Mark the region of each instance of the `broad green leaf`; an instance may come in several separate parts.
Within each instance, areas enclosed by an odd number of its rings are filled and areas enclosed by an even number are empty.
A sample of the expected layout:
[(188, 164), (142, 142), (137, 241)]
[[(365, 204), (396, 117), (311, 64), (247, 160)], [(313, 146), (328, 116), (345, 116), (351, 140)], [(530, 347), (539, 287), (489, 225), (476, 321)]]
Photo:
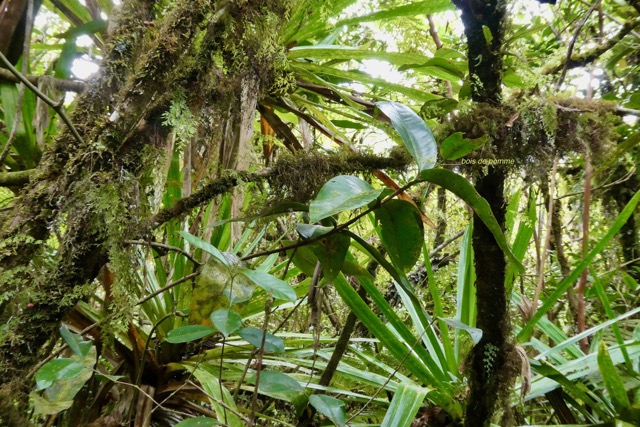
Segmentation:
[(394, 102), (379, 102), (375, 104), (390, 120), (394, 128), (400, 135), (406, 147), (418, 165), (420, 171), (428, 170), (435, 166), (437, 159), (437, 147), (434, 136), (421, 118), (410, 108), (400, 103)]
[(174, 344), (181, 343), (185, 343), (194, 341), (215, 333), (215, 329), (208, 326), (200, 325), (187, 325), (172, 330), (168, 333), (166, 337), (166, 341)]
[(445, 139), (441, 144), (440, 151), (443, 158), (449, 160), (456, 160), (470, 153), (485, 144), (490, 138), (486, 136), (475, 139), (470, 139), (464, 138), (462, 132), (456, 132)]
[(522, 72), (511, 69), (505, 71), (503, 78), (503, 82), (506, 87), (513, 88), (521, 88), (519, 89), (526, 88), (532, 86), (535, 82), (528, 83), (522, 76)]
[(513, 264), (520, 272), (524, 271), (523, 265), (512, 253), (500, 226), (495, 217), (487, 201), (479, 195), (470, 183), (463, 177), (453, 172), (442, 169), (433, 169), (423, 171), (420, 176), (423, 179), (441, 186), (450, 191), (467, 203), (474, 211), (492, 233), (498, 245)]
[(567, 290), (579, 277), (583, 270), (589, 266), (595, 257), (605, 249), (608, 243), (618, 232), (634, 212), (640, 200), (640, 190), (638, 190), (617, 217), (608, 231), (589, 253), (572, 272), (559, 283), (553, 293), (545, 299), (544, 303), (532, 317), (528, 323), (522, 328), (517, 337), (519, 341), (524, 341), (530, 337), (536, 324), (548, 311), (555, 304), (557, 300), (563, 296)]
[(365, 124), (358, 122), (347, 120), (331, 120), (332, 122), (335, 126), (344, 128), (362, 130), (368, 128)]
[(338, 275), (342, 268), (351, 242), (350, 238), (343, 234), (335, 234), (321, 239), (310, 246), (312, 251), (316, 255), (322, 266), (323, 277), (327, 280), (332, 281)]
[(493, 36), (488, 26), (482, 25), (482, 29), (487, 46), (488, 45), (490, 45), (493, 39)]
[[(305, 264), (301, 268), (305, 273), (310, 272), (310, 277), (315, 269), (316, 261), (313, 256), (309, 256), (308, 250), (310, 249), (320, 262), (323, 269), (323, 276), (330, 281), (335, 278), (342, 268), (350, 243), (350, 238), (343, 234), (334, 234), (325, 237), (313, 243), (308, 246), (307, 252), (303, 251), (296, 257), (294, 254), (294, 262)], [(300, 224), (296, 224), (296, 230), (303, 238), (308, 239), (317, 238), (326, 234), (333, 230), (333, 228), (318, 225)], [(299, 250), (304, 248), (297, 248)]]
[(208, 243), (203, 240), (184, 231), (181, 231), (180, 234), (186, 241), (210, 254), (214, 257), (220, 262), (225, 265), (229, 265), (227, 259), (223, 253), (218, 249), (209, 243)]
[(264, 336), (264, 351), (267, 353), (283, 353), (285, 349), (283, 340), (275, 335), (266, 332), (266, 337), (261, 329), (251, 328), (244, 328), (237, 331), (237, 334), (246, 341), (255, 347), (260, 349)]
[(288, 283), (273, 276), (265, 272), (247, 269), (243, 269), (242, 274), (251, 280), (255, 284), (263, 289), (269, 294), (275, 298), (291, 302), (296, 301), (297, 297), (295, 292), (292, 287)]
[(209, 427), (213, 426), (224, 425), (224, 424), (212, 418), (204, 417), (196, 417), (192, 418), (189, 418), (179, 422), (179, 423), (175, 424), (175, 427)]
[(341, 427), (346, 426), (346, 415), (345, 404), (342, 400), (326, 395), (311, 395), (308, 402), (321, 414), (325, 416), (337, 426)]
[(84, 341), (82, 336), (74, 333), (70, 331), (66, 325), (62, 325), (59, 330), (61, 336), (65, 342), (74, 353), (80, 357), (85, 357), (88, 353), (92, 347), (92, 343), (88, 341)]
[(356, 177), (345, 175), (340, 175), (328, 181), (320, 190), (315, 200), (311, 202), (309, 211), (310, 215), (310, 222), (317, 222), (328, 217), (342, 212), (359, 208), (366, 205), (377, 198), (383, 190), (381, 189), (375, 189), (364, 181)]
[(374, 211), (377, 221), (380, 222), (382, 242), (395, 266), (404, 271), (411, 269), (419, 259), (424, 241), (424, 235), (423, 224), (420, 214), (414, 205), (406, 201), (394, 199), (384, 204)]
[(285, 374), (279, 372), (267, 371), (262, 371), (259, 380), (259, 388), (262, 392), (272, 394), (278, 394), (282, 395), (302, 393), (304, 392), (304, 388), (296, 380)]
[(325, 235), (335, 229), (332, 227), (328, 227), (320, 225), (308, 224), (295, 224), (295, 230), (305, 239), (313, 239)]
[[(59, 378), (43, 391), (45, 392), (41, 395), (35, 390), (31, 392), (30, 397), (34, 405), (34, 412), (37, 414), (53, 415), (71, 407), (77, 394), (85, 384), (93, 375), (93, 369), (96, 363), (97, 357), (97, 351), (95, 346), (91, 346), (90, 350), (85, 356), (81, 357), (74, 353), (70, 358), (71, 360), (82, 365), (83, 367), (79, 374), (72, 377)], [(71, 375), (72, 371), (66, 374)]]
[(382, 423), (380, 427), (410, 427), (415, 419), (416, 414), (429, 390), (413, 384), (401, 384), (396, 391)]
[(71, 359), (64, 358), (60, 358), (49, 361), (38, 370), (35, 375), (36, 385), (38, 390), (42, 390), (51, 386), (56, 381), (62, 379), (72, 379), (78, 377), (85, 367), (80, 363)]
[(213, 325), (226, 337), (227, 337), (238, 329), (242, 326), (242, 317), (236, 312), (230, 309), (223, 308), (215, 311), (211, 314), (210, 318)]
[(600, 344), (597, 357), (598, 365), (604, 384), (609, 394), (612, 403), (617, 412), (619, 413), (631, 406), (624, 383), (614, 365), (610, 356), (606, 345), (604, 341), (601, 341)]

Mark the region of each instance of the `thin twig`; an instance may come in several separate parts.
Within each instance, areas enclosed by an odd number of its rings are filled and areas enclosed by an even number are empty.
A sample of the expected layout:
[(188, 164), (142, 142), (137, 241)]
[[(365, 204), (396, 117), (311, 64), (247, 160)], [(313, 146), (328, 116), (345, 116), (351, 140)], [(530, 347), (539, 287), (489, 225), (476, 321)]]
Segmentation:
[[(61, 91), (78, 92), (84, 91), (87, 85), (86, 82), (78, 80), (69, 80), (54, 78), (46, 75), (36, 76), (23, 74), (27, 80), (31, 82), (34, 86), (38, 86), (40, 81), (46, 79), (50, 80), (53, 87)], [(16, 83), (23, 83), (15, 75), (6, 69), (0, 67), (0, 80)]]
[[(588, 251), (590, 212), (591, 181), (592, 173), (591, 156), (585, 143), (586, 154), (585, 152), (585, 172), (584, 195), (583, 207), (582, 230), (582, 254), (583, 258), (587, 256)], [(586, 327), (584, 292), (586, 288), (588, 269), (584, 269), (580, 277), (577, 289), (578, 305), (578, 311), (577, 315), (578, 321), (578, 333), (584, 332)], [(589, 347), (588, 340), (586, 337), (580, 340), (580, 348), (586, 355), (589, 351)]]
[(79, 144), (84, 145), (83, 139), (82, 138), (64, 111), (62, 102), (55, 102), (43, 93), (35, 86), (21, 73), (14, 67), (2, 52), (0, 52), (0, 62), (2, 62), (7, 69), (37, 96), (53, 109), (61, 118)]
[(140, 305), (147, 301), (164, 292), (178, 285), (198, 276), (200, 273), (200, 271), (197, 271), (181, 278), (175, 281), (140, 299), (135, 305)]
[(186, 251), (180, 248), (173, 246), (153, 241), (135, 240), (125, 240), (124, 242), (125, 244), (140, 245), (144, 245), (164, 249), (176, 252), (181, 254), (187, 258), (197, 266), (201, 266), (203, 264), (196, 260)]
[(255, 419), (257, 407), (257, 402), (259, 383), (262, 368), (262, 364), (269, 320), (273, 303), (273, 298), (268, 298), (265, 302), (263, 329), (263, 333), (256, 363), (256, 373), (255, 384), (251, 404), (251, 410), (249, 424), (247, 424), (251, 427), (255, 425)]
[[(2, 165), (9, 154), (17, 135), (17, 131), (19, 124), (23, 119), (22, 114), (24, 100), (25, 88), (24, 84), (19, 85), (17, 101), (15, 107), (16, 112), (12, 128), (9, 137), (3, 150), (0, 154), (0, 165)], [(22, 73), (26, 74), (28, 70), (30, 46), (32, 27), (33, 22), (32, 18), (33, 12), (33, 0), (27, 0), (27, 15), (25, 30), (25, 35), (22, 54)]]
[(565, 61), (560, 78), (556, 86), (556, 90), (559, 90), (563, 83), (569, 68), (569, 65), (577, 39), (588, 19), (600, 2), (600, 0), (595, 0), (593, 4), (587, 12), (585, 16), (579, 24), (569, 44)]
[(551, 179), (549, 191), (549, 199), (548, 214), (546, 228), (546, 233), (538, 270), (538, 281), (531, 307), (532, 313), (537, 309), (538, 301), (545, 284), (544, 277), (544, 272), (545, 264), (548, 254), (551, 242), (552, 230), (552, 222), (554, 206), (554, 197), (556, 183), (557, 159), (554, 159), (551, 175)]

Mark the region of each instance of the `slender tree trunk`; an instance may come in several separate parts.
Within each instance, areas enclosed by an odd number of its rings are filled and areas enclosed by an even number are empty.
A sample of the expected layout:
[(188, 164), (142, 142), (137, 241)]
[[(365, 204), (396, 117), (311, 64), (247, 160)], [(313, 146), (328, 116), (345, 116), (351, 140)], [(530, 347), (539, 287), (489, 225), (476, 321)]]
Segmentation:
[[(483, 330), (483, 338), (473, 349), (469, 361), (470, 388), (465, 419), (465, 426), (481, 426), (488, 425), (498, 410), (500, 404), (509, 405), (504, 401), (512, 385), (513, 373), (508, 363), (512, 348), (509, 341), (510, 325), (508, 315), (509, 305), (505, 287), (505, 257), (493, 236), (478, 216), (474, 214), (473, 248), (475, 260), (476, 280), (477, 327)], [(476, 102), (497, 105), (501, 102), (502, 68), (502, 44), (505, 20), (506, 2), (499, 0), (453, 0), (457, 7), (461, 9), (467, 42), (469, 66), (472, 90), (472, 99)], [(498, 222), (504, 227), (506, 205), (503, 193), (506, 172), (501, 166), (490, 166), (486, 172), (476, 171), (475, 187), (479, 194), (487, 200)], [(493, 144), (498, 150), (505, 142), (494, 139)]]

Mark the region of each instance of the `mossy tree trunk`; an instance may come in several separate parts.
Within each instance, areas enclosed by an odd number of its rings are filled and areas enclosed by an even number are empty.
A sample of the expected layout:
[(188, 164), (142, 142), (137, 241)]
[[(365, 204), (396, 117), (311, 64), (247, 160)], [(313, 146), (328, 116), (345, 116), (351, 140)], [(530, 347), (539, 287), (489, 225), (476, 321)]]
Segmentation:
[[(2, 322), (7, 325), (0, 342), (0, 374), (4, 383), (0, 392), (0, 418), (18, 423), (11, 414), (25, 413), (26, 393), (31, 385), (24, 377), (42, 357), (42, 347), (53, 338), (66, 312), (88, 293), (87, 287), (107, 260), (114, 265), (116, 275), (126, 276), (125, 268), (118, 272), (118, 263), (128, 259), (125, 239), (148, 236), (154, 224), (145, 219), (151, 217), (138, 181), (155, 163), (170, 130), (162, 124), (162, 114), (168, 110), (177, 93), (181, 94), (196, 120), (206, 125), (208, 143), (225, 145), (219, 162), (225, 167), (236, 167), (239, 157), (247, 151), (256, 104), (270, 87), (284, 52), (271, 43), (288, 12), (287, 0), (259, 1), (201, 0), (175, 3), (162, 12), (152, 0), (127, 0), (122, 4), (100, 73), (79, 98), (72, 119), (80, 138), (65, 129), (51, 150), (46, 153), (28, 187), (12, 209), (0, 217), (0, 294), (12, 297), (2, 304)], [(44, 268), (32, 269), (33, 262), (58, 224), (66, 224), (57, 243), (59, 256)], [(31, 271), (49, 272), (36, 278)]]
[[(480, 426), (489, 425), (512, 385), (513, 374), (508, 362), (512, 347), (509, 341), (510, 325), (508, 317), (509, 306), (505, 286), (505, 257), (492, 234), (478, 216), (474, 216), (473, 245), (476, 274), (477, 327), (483, 330), (483, 338), (474, 348), (469, 360), (469, 372), (470, 388), (465, 419), (465, 426)], [(467, 42), (468, 58), (473, 101), (496, 105), (501, 103), (502, 67), (502, 47), (506, 9), (506, 2), (502, 0), (453, 0), (461, 11)], [(480, 171), (475, 178), (475, 187), (479, 194), (487, 200), (500, 224), (504, 226), (506, 203), (503, 195), (506, 172), (502, 166), (489, 166), (486, 174)], [(494, 144), (498, 150), (504, 142), (492, 136)]]

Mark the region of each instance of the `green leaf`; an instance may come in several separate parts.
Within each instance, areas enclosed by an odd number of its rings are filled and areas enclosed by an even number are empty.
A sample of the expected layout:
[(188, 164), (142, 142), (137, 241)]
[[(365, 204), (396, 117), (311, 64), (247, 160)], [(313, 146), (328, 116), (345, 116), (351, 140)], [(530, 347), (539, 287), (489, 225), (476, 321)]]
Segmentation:
[(416, 414), (429, 390), (425, 388), (412, 384), (401, 384), (397, 389), (383, 421), (380, 427), (410, 427), (415, 419)]
[(424, 241), (424, 235), (423, 224), (420, 214), (414, 205), (406, 201), (394, 199), (386, 203), (374, 211), (377, 220), (380, 224), (382, 242), (390, 257), (395, 266), (404, 271), (411, 269), (419, 259)]
[(204, 417), (196, 417), (192, 418), (186, 419), (175, 424), (175, 427), (208, 427), (213, 426), (224, 425), (224, 424), (212, 418)]
[(460, 321), (454, 319), (444, 318), (446, 319), (441, 319), (449, 325), (457, 329), (463, 330), (467, 332), (471, 338), (474, 345), (478, 344), (482, 338), (483, 332), (482, 330), (465, 324)]
[(532, 86), (532, 84), (528, 83), (522, 76), (521, 74), (512, 69), (509, 69), (504, 72), (503, 78), (503, 82), (506, 87), (513, 88), (521, 88), (519, 89), (526, 88)]
[(200, 325), (187, 325), (169, 331), (166, 337), (166, 341), (173, 344), (191, 342), (215, 333), (215, 329), (208, 326)]
[(375, 104), (390, 120), (394, 128), (400, 135), (406, 147), (418, 165), (420, 171), (428, 170), (435, 166), (437, 159), (437, 147), (434, 136), (421, 118), (410, 108), (400, 103), (394, 102), (379, 102)]
[(487, 46), (488, 45), (490, 45), (493, 39), (493, 36), (490, 29), (486, 26), (484, 25), (483, 24), (482, 29)]
[(333, 215), (349, 210), (356, 209), (365, 205), (376, 199), (383, 190), (381, 189), (375, 189), (359, 178), (345, 175), (341, 175), (331, 179), (321, 188), (315, 200), (311, 202), (309, 211), (311, 222), (316, 222)]
[(521, 341), (528, 339), (533, 331), (534, 327), (540, 320), (556, 302), (578, 278), (584, 269), (588, 267), (596, 256), (602, 252), (606, 247), (609, 241), (615, 236), (635, 210), (640, 200), (640, 190), (638, 190), (617, 217), (608, 231), (589, 253), (572, 272), (559, 283), (553, 293), (547, 297), (543, 305), (536, 312), (529, 321), (518, 334), (517, 338)]
[(247, 269), (243, 269), (242, 273), (254, 283), (266, 291), (267, 293), (275, 298), (291, 302), (296, 301), (297, 297), (295, 292), (291, 286), (286, 282), (279, 279), (265, 272)]
[(279, 372), (267, 371), (262, 371), (259, 380), (259, 388), (262, 392), (272, 394), (278, 394), (282, 395), (302, 393), (304, 392), (304, 388), (296, 380), (285, 374)]
[(186, 241), (210, 254), (214, 257), (220, 262), (228, 266), (229, 263), (223, 253), (218, 249), (209, 243), (208, 243), (203, 240), (184, 231), (180, 231), (180, 234)]
[(236, 255), (229, 253), (221, 253), (227, 264), (220, 263), (216, 257), (211, 257), (202, 268), (198, 277), (189, 302), (190, 306), (189, 323), (209, 325), (209, 317), (212, 312), (221, 308), (227, 308), (250, 300), (254, 292), (256, 286), (253, 281), (241, 273), (246, 266)]
[(63, 358), (58, 358), (48, 362), (37, 371), (35, 375), (36, 385), (38, 390), (42, 390), (49, 387), (58, 380), (63, 379), (72, 379), (77, 377), (82, 373), (84, 366), (80, 363), (71, 359)]
[[(214, 369), (216, 368), (205, 366), (208, 365), (199, 363), (195, 367), (187, 365), (181, 365), (192, 372), (195, 377), (199, 381), (206, 393), (216, 414), (217, 420), (224, 425), (230, 427), (242, 427), (246, 424), (237, 416), (238, 409), (234, 400), (230, 392), (224, 386), (207, 368)], [(223, 407), (222, 403), (226, 404)]]
[(45, 389), (41, 396), (37, 390), (30, 392), (30, 398), (33, 402), (34, 406), (34, 413), (41, 414), (53, 415), (71, 407), (77, 394), (89, 379), (93, 376), (94, 368), (97, 358), (97, 351), (95, 346), (91, 346), (89, 352), (83, 357), (74, 354), (69, 358), (73, 361), (81, 364), (83, 368), (78, 375), (71, 376), (75, 368), (64, 374)]
[(337, 22), (336, 27), (344, 25), (351, 25), (356, 23), (377, 21), (382, 20), (386, 20), (398, 17), (422, 15), (432, 14), (455, 9), (450, 0), (428, 0), (394, 7), (390, 9), (377, 11), (369, 14), (342, 20)]
[(487, 135), (476, 139), (470, 139), (464, 138), (462, 132), (456, 132), (445, 139), (442, 143), (440, 149), (442, 157), (448, 160), (456, 160), (470, 153), (485, 144), (489, 139)]
[(307, 59), (332, 60), (354, 60), (375, 59), (388, 62), (395, 65), (402, 65), (420, 63), (426, 62), (429, 58), (421, 54), (378, 51), (371, 51), (349, 46), (335, 45), (315, 45), (313, 46), (300, 46), (291, 48), (287, 54), (289, 60), (306, 58)]
[(227, 337), (238, 329), (242, 326), (242, 317), (238, 313), (233, 310), (224, 308), (217, 310), (211, 314), (210, 318), (213, 325), (226, 337)]
[(346, 415), (345, 404), (342, 400), (326, 395), (311, 395), (308, 402), (321, 414), (325, 416), (337, 426), (341, 427), (346, 426)]
[(617, 412), (619, 413), (631, 406), (623, 381), (614, 365), (610, 356), (608, 350), (604, 341), (601, 341), (598, 352), (597, 360), (599, 369), (605, 386), (609, 394), (612, 403)]
[(74, 333), (70, 331), (66, 325), (62, 325), (59, 330), (61, 336), (65, 342), (73, 352), (77, 355), (82, 358), (86, 356), (89, 352), (92, 346), (92, 343), (88, 341), (84, 341), (82, 336)]
[(452, 82), (458, 82), (464, 79), (466, 72), (466, 63), (459, 63), (438, 57), (435, 57), (430, 59), (425, 63), (421, 65), (412, 67), (405, 67), (407, 68), (411, 68), (418, 72), (425, 74), (444, 80)]
[(363, 72), (343, 70), (336, 68), (326, 66), (322, 66), (311, 63), (291, 63), (292, 71), (296, 71), (302, 74), (309, 73), (314, 73), (319, 76), (332, 76), (352, 82), (357, 82), (368, 85), (374, 86), (382, 90), (399, 93), (419, 102), (426, 102), (439, 99), (443, 99), (442, 97), (425, 91), (416, 89), (399, 84), (389, 82), (381, 78), (375, 78)]
[(331, 121), (335, 126), (343, 128), (362, 130), (368, 128), (365, 124), (348, 120), (331, 120)]
[(323, 275), (326, 280), (332, 281), (338, 275), (342, 268), (344, 263), (345, 257), (348, 251), (351, 241), (349, 237), (342, 234), (335, 234), (321, 239), (317, 242), (311, 245), (311, 249), (321, 263)]
[(420, 111), (421, 116), (427, 119), (440, 117), (456, 109), (458, 105), (458, 101), (454, 99), (448, 98), (441, 98), (428, 101), (423, 104)]
[[(333, 234), (313, 243), (309, 245), (307, 251), (310, 249), (320, 262), (323, 268), (323, 274), (326, 280), (332, 281), (341, 270), (351, 241), (349, 237), (343, 234)], [(334, 228), (317, 225), (301, 224), (296, 224), (296, 230), (303, 238), (308, 239), (317, 238), (329, 233)], [(306, 273), (310, 270), (310, 277), (315, 269), (316, 262), (306, 251), (306, 254), (302, 253), (296, 258), (294, 254), (294, 262), (303, 263), (301, 269)], [(298, 251), (304, 248), (298, 248)]]
[(500, 226), (495, 217), (487, 201), (479, 195), (470, 183), (463, 177), (453, 172), (442, 169), (432, 169), (421, 172), (421, 178), (441, 186), (450, 191), (467, 203), (474, 211), (492, 233), (498, 245), (513, 264), (519, 271), (524, 272), (524, 266), (512, 253)]
[[(264, 334), (262, 330), (255, 328), (243, 328), (237, 332), (239, 336), (252, 345), (257, 348), (261, 346)], [(264, 345), (264, 351), (268, 353), (283, 353), (285, 349), (283, 340), (275, 335), (266, 332), (266, 335)]]

